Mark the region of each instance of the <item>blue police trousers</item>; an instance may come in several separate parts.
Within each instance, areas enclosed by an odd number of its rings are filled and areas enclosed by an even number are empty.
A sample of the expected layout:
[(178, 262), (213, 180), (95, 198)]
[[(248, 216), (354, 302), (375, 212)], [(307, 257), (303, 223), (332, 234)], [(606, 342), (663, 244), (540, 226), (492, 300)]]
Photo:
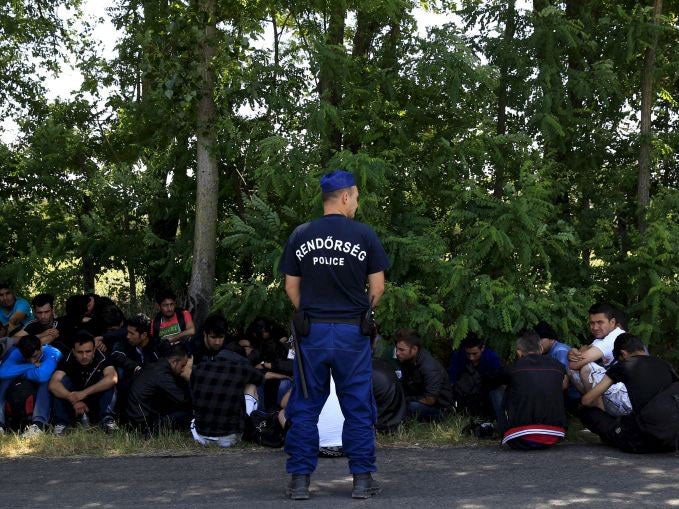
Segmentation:
[(343, 449), (349, 461), (349, 471), (354, 474), (376, 471), (375, 438), (376, 407), (372, 391), (372, 371), (370, 341), (368, 337), (361, 335), (358, 325), (329, 323), (313, 323), (308, 336), (302, 338), (300, 343), (309, 398), (305, 399), (299, 383), (298, 367), (295, 362), (293, 389), (286, 411), (286, 416), (291, 426), (286, 436), (285, 451), (289, 456), (286, 467), (289, 474), (311, 474), (316, 468), (319, 448), (318, 417), (329, 394), (331, 369), (340, 405), (345, 419), (342, 435)]

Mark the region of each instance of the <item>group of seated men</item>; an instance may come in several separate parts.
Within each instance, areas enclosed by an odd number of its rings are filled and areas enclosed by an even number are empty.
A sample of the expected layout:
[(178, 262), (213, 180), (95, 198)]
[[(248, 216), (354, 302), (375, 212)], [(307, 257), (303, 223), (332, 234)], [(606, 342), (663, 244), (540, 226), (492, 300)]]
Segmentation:
[(588, 324), (593, 341), (577, 349), (560, 342), (551, 326), (543, 321), (523, 333), (516, 343), (516, 361), (503, 368), (500, 358), (477, 335), (470, 333), (453, 353), (447, 370), (424, 348), (416, 331), (397, 331), (395, 354), (401, 364), (402, 379), (409, 413), (420, 419), (437, 420), (449, 412), (462, 410), (487, 421), (477, 433), (499, 431), (502, 443), (516, 449), (543, 449), (565, 438), (569, 413), (579, 417), (585, 427), (600, 436), (603, 442), (629, 452), (653, 452), (679, 450), (679, 378), (673, 367), (662, 359), (652, 356), (640, 338), (624, 331), (622, 323), (624, 315), (610, 304), (601, 302), (589, 308)]
[[(68, 298), (64, 317), (55, 317), (53, 296), (37, 294), (30, 304), (16, 295), (8, 285), (0, 282), (0, 432), (17, 425), (23, 411), (31, 420), (23, 434), (30, 436), (50, 430), (61, 435), (76, 424), (98, 424), (109, 433), (117, 430), (121, 421), (149, 435), (163, 428), (190, 431), (197, 443), (229, 447), (241, 439), (253, 410), (271, 412), (283, 432), (285, 425), (285, 408), (291, 387), (294, 353), (287, 344), (287, 333), (268, 319), (258, 318), (243, 332), (230, 331), (224, 318), (212, 314), (197, 328), (189, 312), (177, 307), (175, 295), (166, 290), (157, 294), (158, 313), (152, 320), (142, 314), (126, 318), (112, 300), (92, 294)], [(565, 438), (568, 409), (607, 443), (632, 452), (676, 450), (679, 443), (679, 379), (670, 364), (649, 354), (641, 341), (621, 328), (619, 311), (603, 302), (589, 309), (589, 325), (594, 341), (578, 349), (559, 342), (555, 331), (545, 321), (526, 331), (516, 342), (516, 361), (504, 367), (496, 354), (471, 332), (451, 355), (448, 370), (424, 347), (421, 337), (413, 328), (396, 330), (387, 355), (373, 360), (373, 388), (377, 409), (376, 430), (392, 431), (408, 416), (430, 422), (457, 410), (497, 423), (487, 426), (499, 432), (503, 444), (525, 450), (546, 448)], [(319, 420), (320, 452), (335, 456), (341, 449), (342, 411), (332, 389)]]

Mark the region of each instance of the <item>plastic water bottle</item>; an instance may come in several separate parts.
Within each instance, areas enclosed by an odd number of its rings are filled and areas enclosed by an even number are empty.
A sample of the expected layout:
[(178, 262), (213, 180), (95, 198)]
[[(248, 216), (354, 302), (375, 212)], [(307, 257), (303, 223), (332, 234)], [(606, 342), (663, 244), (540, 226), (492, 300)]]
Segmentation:
[(84, 412), (81, 417), (80, 421), (82, 426), (85, 428), (89, 428), (90, 426), (90, 420), (87, 412)]

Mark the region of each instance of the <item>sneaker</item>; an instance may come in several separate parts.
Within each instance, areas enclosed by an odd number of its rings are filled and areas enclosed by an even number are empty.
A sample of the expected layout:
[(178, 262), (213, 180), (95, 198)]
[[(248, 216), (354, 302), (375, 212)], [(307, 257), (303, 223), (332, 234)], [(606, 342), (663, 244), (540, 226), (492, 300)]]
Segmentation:
[(292, 474), (291, 478), (286, 490), (286, 496), (294, 500), (305, 500), (309, 499), (309, 495), (310, 475), (296, 474)]
[(101, 426), (104, 431), (108, 434), (113, 433), (120, 430), (119, 426), (118, 425), (112, 417), (107, 417), (109, 418), (104, 418), (101, 423)]
[(33, 423), (25, 429), (21, 436), (23, 438), (33, 438), (44, 434), (44, 426), (38, 423)]
[(0, 424), (0, 436), (2, 436), (6, 434), (6, 432), (4, 424)]
[(53, 434), (56, 436), (62, 436), (67, 433), (66, 432), (68, 428), (68, 426), (64, 424), (55, 424), (53, 428)]
[(353, 483), (352, 498), (357, 499), (366, 499), (378, 494), (381, 490), (381, 488), (377, 482), (372, 477), (371, 473), (356, 474), (353, 475)]

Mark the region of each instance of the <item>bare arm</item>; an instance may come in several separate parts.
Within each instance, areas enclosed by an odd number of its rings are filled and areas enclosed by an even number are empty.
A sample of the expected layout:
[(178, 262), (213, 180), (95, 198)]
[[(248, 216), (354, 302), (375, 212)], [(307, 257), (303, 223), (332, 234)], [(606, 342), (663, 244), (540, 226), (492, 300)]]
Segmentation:
[(53, 374), (50, 380), (48, 387), (51, 393), (55, 396), (62, 399), (68, 399), (70, 392), (65, 387), (62, 382), (62, 380), (66, 373), (64, 371), (56, 370)]
[(385, 290), (385, 277), (383, 271), (368, 275), (368, 283), (369, 287), (368, 292), (368, 297), (372, 304), (372, 305), (376, 307), (382, 296)]
[[(599, 348), (595, 347), (588, 347), (585, 351), (580, 353), (579, 360), (569, 362), (570, 369), (576, 370), (580, 369), (586, 365), (591, 362), (595, 362), (603, 357), (603, 352)], [(571, 358), (569, 354), (569, 359)]]
[(90, 395), (105, 391), (117, 384), (118, 378), (116, 370), (111, 366), (107, 366), (103, 372), (103, 378), (98, 382), (78, 392), (84, 396), (80, 399), (84, 399)]
[(591, 390), (582, 396), (581, 403), (586, 406), (594, 406), (597, 399), (603, 395), (613, 384), (613, 380), (609, 377), (605, 375), (600, 383)]
[(301, 289), (301, 277), (296, 276), (286, 275), (285, 278), (285, 290), (288, 297), (292, 303), (295, 309), (300, 309)]
[(567, 375), (565, 375), (563, 380), (562, 383), (562, 389), (565, 390), (567, 389), (569, 384), (569, 380)]

